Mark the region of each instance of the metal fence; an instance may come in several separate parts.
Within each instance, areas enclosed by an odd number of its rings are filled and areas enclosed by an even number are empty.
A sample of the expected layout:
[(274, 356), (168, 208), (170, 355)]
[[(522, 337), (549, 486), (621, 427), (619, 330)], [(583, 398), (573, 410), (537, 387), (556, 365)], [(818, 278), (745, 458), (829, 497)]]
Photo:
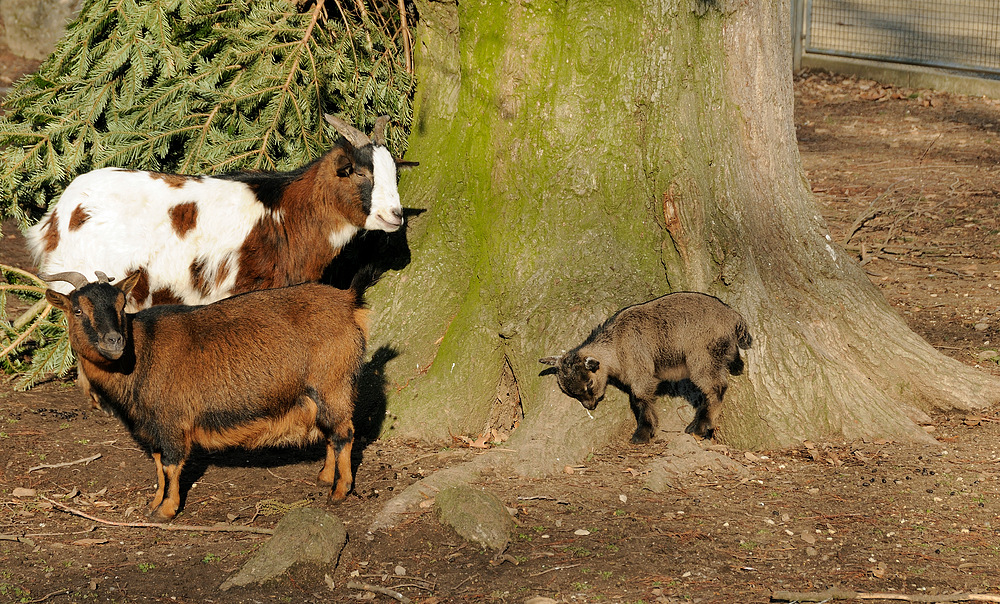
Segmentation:
[(992, 77), (1000, 77), (1000, 0), (793, 0), (793, 30), (796, 40), (796, 61), (801, 52), (944, 68)]

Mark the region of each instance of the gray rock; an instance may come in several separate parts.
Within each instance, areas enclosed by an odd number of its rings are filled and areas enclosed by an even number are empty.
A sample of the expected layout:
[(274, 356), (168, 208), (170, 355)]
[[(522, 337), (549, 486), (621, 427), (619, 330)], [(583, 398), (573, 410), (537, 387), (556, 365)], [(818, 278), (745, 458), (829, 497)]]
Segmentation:
[(58, 40), (63, 34), (67, 25), (78, 13), (83, 0), (0, 0), (0, 11), (5, 27), (5, 40), (12, 53), (22, 57), (35, 60), (43, 60), (52, 52)]
[(319, 565), (329, 565), (335, 563), (347, 541), (346, 529), (340, 519), (327, 512), (313, 508), (298, 508), (289, 512), (276, 526), (274, 535), (240, 571), (221, 585), (220, 589), (225, 591), (235, 586), (244, 586), (252, 583), (261, 584), (282, 574), (296, 563), (309, 563)]
[(489, 549), (503, 551), (509, 542), (515, 523), (501, 501), (494, 495), (484, 490), (467, 485), (460, 485), (444, 489), (435, 497), (439, 518), (442, 523), (453, 528), (461, 537)]

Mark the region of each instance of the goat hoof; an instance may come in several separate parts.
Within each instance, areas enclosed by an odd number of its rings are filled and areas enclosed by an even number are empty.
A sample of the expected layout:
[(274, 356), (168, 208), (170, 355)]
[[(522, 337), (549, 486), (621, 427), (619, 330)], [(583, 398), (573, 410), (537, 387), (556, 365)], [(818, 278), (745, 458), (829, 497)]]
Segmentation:
[(714, 434), (714, 429), (706, 427), (700, 426), (692, 428), (692, 426), (688, 426), (685, 432), (694, 436), (701, 439), (708, 440), (712, 439)]
[(329, 505), (337, 505), (344, 502), (346, 499), (346, 494), (338, 494), (332, 492), (328, 497), (327, 501)]
[(158, 510), (154, 510), (149, 513), (149, 518), (150, 522), (155, 523), (167, 523), (173, 518), (175, 514), (168, 516)]
[(631, 439), (631, 444), (644, 444), (648, 443), (652, 440), (651, 435), (647, 434), (634, 433)]
[(698, 422), (693, 422), (685, 428), (685, 433), (704, 439), (711, 439), (715, 428), (713, 428)]

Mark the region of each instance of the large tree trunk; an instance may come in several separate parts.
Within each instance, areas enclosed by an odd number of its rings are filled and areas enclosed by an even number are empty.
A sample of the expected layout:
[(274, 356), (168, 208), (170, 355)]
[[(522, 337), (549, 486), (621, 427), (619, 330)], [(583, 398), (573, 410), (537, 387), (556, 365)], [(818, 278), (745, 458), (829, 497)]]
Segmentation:
[[(562, 394), (537, 358), (578, 345), (594, 326), (620, 307), (679, 289), (714, 293), (744, 314), (755, 338), (744, 375), (732, 380), (716, 438), (742, 448), (785, 446), (805, 439), (858, 438), (929, 439), (914, 421), (930, 410), (982, 407), (997, 401), (997, 381), (942, 355), (909, 330), (853, 260), (832, 241), (811, 197), (798, 156), (794, 132), (787, 3), (688, 0), (625, 2), (421, 2), (417, 62), (420, 83), (408, 157), (421, 162), (400, 184), (406, 206), (427, 209), (409, 223), (411, 264), (384, 279), (374, 299), (374, 347), (393, 348), (398, 355), (387, 364), (390, 421), (383, 426), (388, 433), (433, 438), (479, 433), (519, 403), (525, 416), (504, 449), (522, 471), (543, 472), (579, 458), (613, 438), (627, 438), (635, 426), (624, 394), (612, 390), (591, 418), (579, 404)], [(694, 412), (682, 398), (664, 397), (660, 405), (661, 429), (682, 429)]]

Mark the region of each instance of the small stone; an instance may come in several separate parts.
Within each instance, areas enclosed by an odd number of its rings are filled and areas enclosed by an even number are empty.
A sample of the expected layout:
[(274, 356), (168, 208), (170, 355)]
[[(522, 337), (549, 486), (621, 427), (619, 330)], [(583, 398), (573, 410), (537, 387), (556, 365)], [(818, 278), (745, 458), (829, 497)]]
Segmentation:
[(1000, 358), (1000, 354), (998, 351), (989, 349), (981, 351), (977, 354), (977, 360), (982, 361), (994, 360)]
[(406, 574), (406, 570), (403, 566), (397, 565), (394, 570), (395, 575), (400, 576), (405, 576)]
[(590, 535), (590, 531), (589, 531), (585, 529), (577, 529), (574, 533), (575, 535), (580, 536), (585, 536)]

